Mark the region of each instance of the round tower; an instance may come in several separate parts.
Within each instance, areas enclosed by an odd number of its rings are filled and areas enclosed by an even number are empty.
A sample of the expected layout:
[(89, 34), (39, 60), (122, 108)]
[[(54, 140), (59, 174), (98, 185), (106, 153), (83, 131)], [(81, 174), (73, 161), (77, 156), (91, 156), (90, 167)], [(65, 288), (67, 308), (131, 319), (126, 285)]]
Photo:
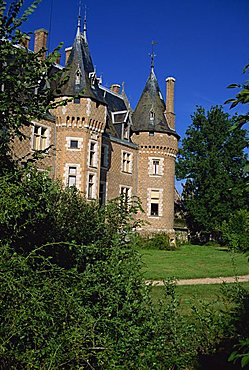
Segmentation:
[(163, 98), (152, 66), (151, 72), (139, 101), (133, 115), (133, 129), (132, 141), (138, 145), (137, 191), (137, 194), (141, 200), (144, 213), (139, 214), (139, 218), (146, 222), (141, 231), (142, 232), (154, 233), (159, 232), (166, 232), (174, 239), (174, 197), (175, 161), (178, 149), (178, 143), (179, 137), (175, 130), (174, 97), (174, 77), (167, 78), (167, 92), (166, 105)]

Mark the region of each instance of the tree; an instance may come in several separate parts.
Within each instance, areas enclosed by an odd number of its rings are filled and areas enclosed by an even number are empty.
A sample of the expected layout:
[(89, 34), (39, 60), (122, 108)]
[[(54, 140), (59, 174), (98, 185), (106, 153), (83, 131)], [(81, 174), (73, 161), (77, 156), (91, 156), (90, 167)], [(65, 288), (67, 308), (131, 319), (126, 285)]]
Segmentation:
[(183, 194), (183, 199), (186, 215), (186, 220), (192, 235), (202, 235), (205, 241), (211, 237), (216, 238), (219, 236), (222, 222), (228, 219), (231, 213), (241, 208), (245, 207), (244, 180), (243, 170), (247, 157), (244, 153), (244, 149), (246, 145), (246, 134), (245, 130), (230, 130), (234, 123), (234, 118), (230, 119), (228, 115), (223, 112), (222, 108), (217, 106), (212, 108), (206, 113), (202, 107), (198, 107), (192, 118), (192, 123), (186, 132), (186, 136), (182, 142), (182, 147), (179, 152), (179, 156), (177, 164), (177, 175), (178, 179), (186, 179)]
[[(249, 102), (249, 80), (248, 80), (244, 82), (246, 83), (238, 84), (231, 84), (227, 87), (229, 88), (233, 88), (240, 89), (238, 93), (236, 94), (235, 98), (228, 99), (225, 103), (226, 104), (231, 103), (230, 108), (233, 108), (239, 104), (248, 104)], [(240, 128), (246, 123), (249, 121), (249, 113), (245, 113), (247, 114), (239, 115), (237, 118), (233, 128)], [(249, 64), (244, 67), (243, 73), (246, 73), (249, 69)]]
[(50, 72), (52, 64), (55, 60), (57, 55), (57, 49), (43, 61), (42, 56), (46, 50), (41, 50), (36, 53), (30, 52), (23, 46), (23, 41), (28, 35), (21, 32), (19, 28), (26, 19), (35, 9), (41, 0), (35, 0), (27, 10), (23, 11), (23, 0), (18, 0), (12, 1), (8, 8), (4, 0), (0, 0), (0, 73), (0, 175), (6, 169), (10, 168), (13, 163), (11, 156), (10, 149), (11, 143), (14, 137), (18, 137), (21, 139), (24, 137), (23, 128), (31, 125), (32, 120), (44, 118), (45, 114), (54, 106), (53, 99), (53, 91), (49, 88), (53, 80), (58, 79), (58, 73), (52, 75)]
[[(231, 103), (230, 109), (233, 108), (239, 104), (248, 104), (249, 102), (249, 80), (248, 80), (244, 82), (246, 83), (240, 84), (232, 84), (227, 87), (229, 88), (233, 88), (240, 89), (238, 93), (236, 94), (235, 98), (229, 99), (224, 104)], [(233, 130), (238, 129), (239, 129), (244, 125), (249, 122), (249, 113), (245, 113), (247, 114), (242, 114), (238, 115), (236, 120), (232, 128)], [(244, 171), (247, 177), (246, 190), (249, 191), (249, 163), (248, 160), (245, 166)], [(249, 64), (244, 67), (243, 73), (246, 73), (249, 69)]]

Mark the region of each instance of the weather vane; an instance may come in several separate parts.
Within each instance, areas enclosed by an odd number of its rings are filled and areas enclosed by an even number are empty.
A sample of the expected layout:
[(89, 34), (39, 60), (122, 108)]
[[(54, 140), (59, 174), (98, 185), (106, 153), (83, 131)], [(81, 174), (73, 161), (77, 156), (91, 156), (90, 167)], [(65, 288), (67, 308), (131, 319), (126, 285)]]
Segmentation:
[(151, 43), (152, 47), (152, 50), (150, 54), (149, 55), (151, 58), (151, 69), (154, 69), (154, 60), (156, 55), (154, 51), (154, 45), (158, 44), (157, 43), (156, 41), (152, 41)]

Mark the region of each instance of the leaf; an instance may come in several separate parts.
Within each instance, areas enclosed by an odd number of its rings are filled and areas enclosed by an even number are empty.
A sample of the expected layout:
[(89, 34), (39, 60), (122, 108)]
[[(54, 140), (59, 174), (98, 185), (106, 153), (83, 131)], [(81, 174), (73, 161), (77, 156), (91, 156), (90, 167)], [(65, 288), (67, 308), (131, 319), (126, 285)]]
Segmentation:
[(248, 363), (249, 365), (249, 354), (245, 354), (244, 356), (243, 354), (243, 357), (241, 361), (241, 364), (242, 368), (246, 366)]
[(236, 106), (238, 106), (236, 105), (240, 102), (237, 100), (236, 100), (231, 104), (230, 109), (234, 108)]
[(242, 86), (239, 84), (231, 84), (226, 87), (228, 88), (238, 88)]

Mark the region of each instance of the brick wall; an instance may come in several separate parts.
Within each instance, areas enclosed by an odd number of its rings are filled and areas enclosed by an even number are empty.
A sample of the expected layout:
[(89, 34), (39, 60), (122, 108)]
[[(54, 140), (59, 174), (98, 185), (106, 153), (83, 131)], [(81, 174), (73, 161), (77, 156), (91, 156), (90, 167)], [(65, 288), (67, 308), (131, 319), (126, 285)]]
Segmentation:
[[(175, 159), (178, 146), (177, 139), (172, 135), (164, 133), (154, 133), (154, 136), (150, 136), (148, 132), (142, 132), (136, 135), (134, 134), (132, 138), (134, 142), (138, 144), (139, 148), (138, 153), (138, 171), (137, 175), (138, 181), (138, 187), (137, 192), (142, 202), (142, 206), (145, 212), (138, 215), (139, 218), (150, 223), (145, 228), (148, 232), (165, 231), (173, 232), (174, 212), (174, 187), (175, 165)], [(150, 216), (150, 205), (151, 201), (150, 196), (150, 192), (154, 189), (160, 191), (159, 216)], [(151, 158), (160, 159), (163, 164), (162, 173), (157, 176), (149, 175), (150, 170), (149, 165)]]
[(32, 154), (34, 154), (34, 127), (37, 126), (45, 128), (47, 131), (46, 147), (49, 148), (44, 155), (43, 159), (39, 159), (36, 163), (37, 168), (41, 170), (48, 170), (53, 179), (55, 175), (55, 122), (48, 120), (44, 119), (39, 121), (33, 121), (29, 127), (23, 128), (23, 132), (26, 138), (22, 140), (16, 137), (14, 140), (12, 147), (12, 154), (13, 158), (22, 162), (26, 162), (27, 160), (32, 158)]

